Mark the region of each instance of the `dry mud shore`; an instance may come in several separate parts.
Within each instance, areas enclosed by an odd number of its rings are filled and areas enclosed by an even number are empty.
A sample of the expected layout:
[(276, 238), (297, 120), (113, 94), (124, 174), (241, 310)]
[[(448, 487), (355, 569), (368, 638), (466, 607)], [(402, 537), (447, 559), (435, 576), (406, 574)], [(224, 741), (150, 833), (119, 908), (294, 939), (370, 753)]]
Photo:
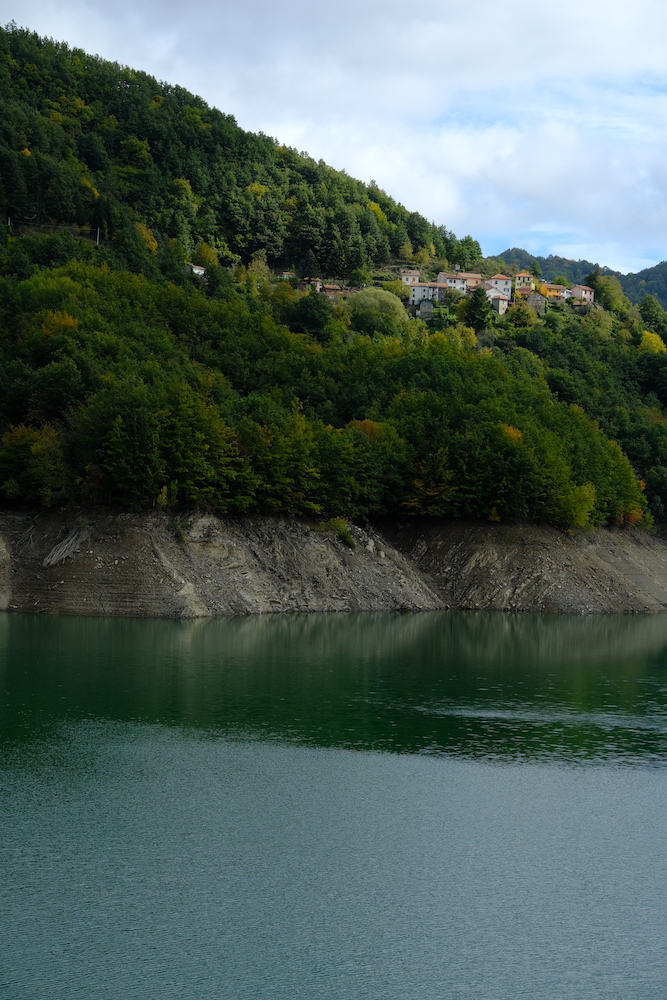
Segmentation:
[(638, 530), (584, 532), (571, 535), (540, 526), (441, 522), (398, 519), (383, 521), (369, 529), (351, 528), (356, 546), (348, 547), (335, 530), (318, 530), (317, 524), (277, 517), (222, 518), (199, 513), (181, 516), (74, 510), (42, 513), (0, 512), (0, 610), (79, 615), (118, 615), (148, 617), (195, 617), (279, 612), (474, 609), (576, 613), (643, 613), (667, 611), (667, 544)]

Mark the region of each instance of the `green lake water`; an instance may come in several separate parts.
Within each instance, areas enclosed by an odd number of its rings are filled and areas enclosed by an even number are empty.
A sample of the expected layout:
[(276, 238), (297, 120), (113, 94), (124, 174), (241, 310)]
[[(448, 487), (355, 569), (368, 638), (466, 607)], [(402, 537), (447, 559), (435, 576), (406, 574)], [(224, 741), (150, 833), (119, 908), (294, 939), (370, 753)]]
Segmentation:
[(558, 617), (478, 613), (307, 615), (192, 621), (155, 621), (0, 615), (0, 997), (10, 1000), (400, 1000), (663, 1000), (667, 993), (667, 617)]

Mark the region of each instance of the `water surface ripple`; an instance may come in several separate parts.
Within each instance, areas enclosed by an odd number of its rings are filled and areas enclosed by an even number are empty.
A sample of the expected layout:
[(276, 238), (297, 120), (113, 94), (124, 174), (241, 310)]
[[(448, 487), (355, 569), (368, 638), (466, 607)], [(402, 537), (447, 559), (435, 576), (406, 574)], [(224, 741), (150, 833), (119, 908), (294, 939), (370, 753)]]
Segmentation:
[(414, 615), (294, 616), (183, 622), (0, 615), (0, 992), (7, 1000), (171, 1000), (347, 1000), (516, 1000), (624, 1000), (667, 996), (667, 616), (608, 618), (439, 613)]

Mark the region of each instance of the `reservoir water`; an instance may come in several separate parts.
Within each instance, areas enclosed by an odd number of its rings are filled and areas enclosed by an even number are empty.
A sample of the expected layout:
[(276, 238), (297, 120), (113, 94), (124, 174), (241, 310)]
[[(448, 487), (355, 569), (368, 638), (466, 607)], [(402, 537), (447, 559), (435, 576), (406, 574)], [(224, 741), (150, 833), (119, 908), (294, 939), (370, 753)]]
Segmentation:
[(598, 618), (462, 613), (277, 616), (199, 621), (151, 621), (0, 615), (0, 997), (10, 1000), (378, 1000), (663, 1000), (667, 993), (667, 616)]

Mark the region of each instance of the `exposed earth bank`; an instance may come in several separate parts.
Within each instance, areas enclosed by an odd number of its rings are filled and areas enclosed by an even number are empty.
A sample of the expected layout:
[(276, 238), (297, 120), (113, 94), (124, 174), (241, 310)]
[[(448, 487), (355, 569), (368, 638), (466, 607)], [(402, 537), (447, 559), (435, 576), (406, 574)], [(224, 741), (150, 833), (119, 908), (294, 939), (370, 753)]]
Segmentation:
[(368, 530), (350, 526), (354, 547), (350, 547), (335, 528), (322, 529), (314, 523), (277, 517), (222, 518), (200, 513), (179, 516), (74, 510), (43, 513), (0, 512), (0, 609), (62, 614), (191, 617), (279, 612), (474, 609), (576, 613), (642, 613), (667, 611), (667, 544), (638, 530), (601, 530), (571, 535), (536, 525), (459, 523), (397, 519), (383, 521)]

